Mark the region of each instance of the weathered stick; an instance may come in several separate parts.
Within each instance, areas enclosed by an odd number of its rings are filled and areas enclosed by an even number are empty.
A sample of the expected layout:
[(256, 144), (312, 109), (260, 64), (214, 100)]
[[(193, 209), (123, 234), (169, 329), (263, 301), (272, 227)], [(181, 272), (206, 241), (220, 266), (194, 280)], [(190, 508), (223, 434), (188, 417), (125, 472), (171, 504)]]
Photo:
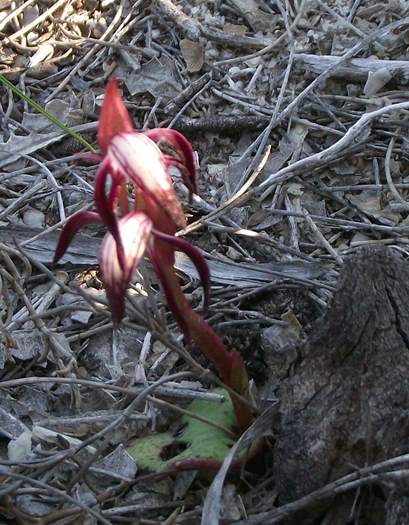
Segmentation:
[[(368, 58), (355, 58), (346, 63), (339, 66), (331, 72), (331, 76), (348, 80), (359, 81), (366, 81), (369, 73), (373, 73), (382, 69), (386, 69), (394, 81), (402, 85), (407, 85), (409, 82), (409, 61), (395, 60), (379, 60)], [(312, 76), (322, 73), (338, 62), (340, 57), (330, 55), (296, 54), (294, 58), (296, 66)]]

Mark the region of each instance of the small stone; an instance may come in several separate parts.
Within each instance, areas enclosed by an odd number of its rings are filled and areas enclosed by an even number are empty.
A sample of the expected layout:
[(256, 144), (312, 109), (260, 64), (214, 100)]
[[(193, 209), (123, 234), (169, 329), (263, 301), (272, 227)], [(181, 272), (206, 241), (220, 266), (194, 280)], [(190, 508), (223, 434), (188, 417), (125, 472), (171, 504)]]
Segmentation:
[(85, 325), (88, 324), (89, 320), (92, 315), (92, 311), (87, 311), (79, 310), (72, 312), (72, 313), (70, 317), (72, 321), (75, 321)]
[(38, 39), (39, 37), (39, 33), (35, 32), (29, 32), (27, 35), (27, 44), (30, 45), (34, 44)]
[(11, 461), (19, 462), (28, 460), (30, 456), (31, 452), (31, 431), (27, 430), (22, 433), (17, 439), (11, 440), (8, 444), (8, 459)]
[(45, 224), (45, 218), (44, 214), (40, 211), (33, 208), (29, 208), (24, 212), (23, 216), (23, 220), (26, 225), (33, 228), (43, 228)]

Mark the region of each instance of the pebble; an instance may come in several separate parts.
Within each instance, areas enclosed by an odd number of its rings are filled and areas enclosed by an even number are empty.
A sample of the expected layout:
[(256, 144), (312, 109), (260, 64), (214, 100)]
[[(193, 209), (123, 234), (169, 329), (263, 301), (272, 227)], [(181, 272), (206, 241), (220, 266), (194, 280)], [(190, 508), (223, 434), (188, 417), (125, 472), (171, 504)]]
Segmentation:
[(25, 210), (23, 214), (23, 220), (26, 225), (32, 228), (43, 228), (45, 224), (45, 214), (40, 211), (33, 208), (28, 208), (30, 209)]

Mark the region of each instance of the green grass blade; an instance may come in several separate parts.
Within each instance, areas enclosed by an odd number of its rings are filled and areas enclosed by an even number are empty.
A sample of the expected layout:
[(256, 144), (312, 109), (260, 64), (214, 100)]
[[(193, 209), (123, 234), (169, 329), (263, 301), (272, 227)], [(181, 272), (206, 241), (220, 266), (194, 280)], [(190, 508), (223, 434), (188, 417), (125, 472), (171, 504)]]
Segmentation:
[(40, 105), (22, 92), (0, 73), (0, 82), (7, 87), (16, 95), (21, 99), (25, 101), (31, 107), (39, 113), (45, 117), (67, 135), (73, 138), (92, 153), (96, 153), (95, 148), (78, 133), (73, 130), (62, 122), (56, 117), (48, 112)]

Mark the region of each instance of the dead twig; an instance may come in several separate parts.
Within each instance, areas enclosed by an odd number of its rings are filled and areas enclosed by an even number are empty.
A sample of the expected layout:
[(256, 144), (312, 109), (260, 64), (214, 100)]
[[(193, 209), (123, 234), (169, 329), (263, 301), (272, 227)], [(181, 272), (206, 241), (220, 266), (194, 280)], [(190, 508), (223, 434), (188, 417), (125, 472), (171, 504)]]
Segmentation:
[(395, 111), (405, 111), (409, 109), (409, 101), (396, 104), (392, 104), (368, 113), (363, 114), (355, 124), (348, 129), (344, 136), (332, 145), (324, 150), (308, 157), (300, 160), (291, 165), (281, 169), (279, 172), (270, 175), (266, 180), (261, 183), (257, 189), (257, 193), (262, 193), (260, 198), (265, 199), (273, 190), (275, 185), (280, 182), (288, 181), (291, 177), (303, 173), (307, 173), (318, 167), (323, 163), (327, 162), (340, 155), (344, 156), (348, 154), (348, 148), (354, 146), (366, 138), (370, 132), (370, 128), (374, 121), (385, 114)]
[(197, 41), (202, 33), (202, 28), (200, 24), (192, 18), (186, 15), (180, 7), (176, 5), (170, 0), (156, 0), (156, 4), (163, 14), (171, 19), (178, 27), (182, 32), (185, 35), (192, 40)]
[[(387, 60), (367, 58), (353, 58), (346, 64), (340, 66), (333, 72), (332, 76), (338, 78), (356, 81), (366, 81), (369, 73), (373, 73), (382, 69), (387, 70), (394, 81), (406, 86), (409, 82), (409, 65), (407, 61), (399, 60)], [(311, 75), (320, 74), (338, 62), (339, 57), (328, 55), (316, 55), (300, 53), (293, 56), (298, 69), (302, 69), (307, 75)]]

